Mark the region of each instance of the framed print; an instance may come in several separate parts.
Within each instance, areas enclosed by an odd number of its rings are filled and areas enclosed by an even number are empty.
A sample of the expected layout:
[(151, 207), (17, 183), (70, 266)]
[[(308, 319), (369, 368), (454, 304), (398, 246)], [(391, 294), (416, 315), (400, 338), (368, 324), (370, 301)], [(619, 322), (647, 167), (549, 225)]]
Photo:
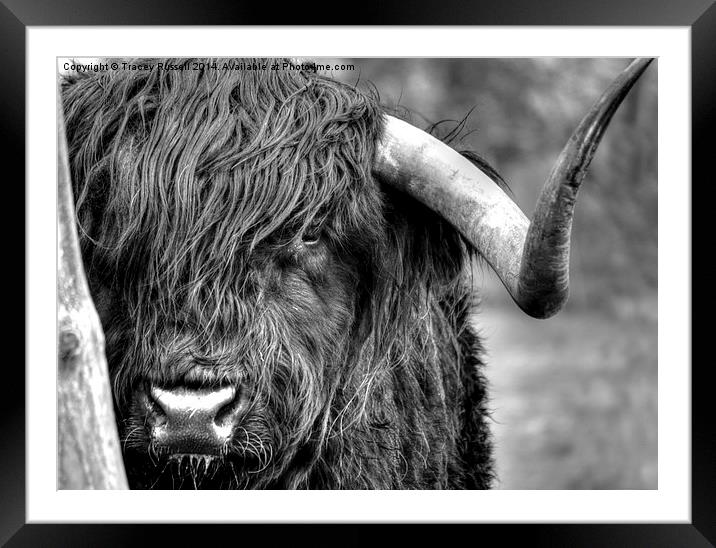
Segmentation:
[[(232, 26), (163, 26), (157, 11), (100, 13), (98, 5), (54, 21), (20, 6), (7, 9), (8, 66), (7, 127), (19, 127), (25, 111), (26, 251), (26, 368), (24, 401), (6, 400), (11, 427), (5, 469), (10, 546), (48, 542), (57, 526), (67, 538), (122, 544), (143, 533), (124, 524), (164, 523), (169, 538), (188, 539), (180, 523), (491, 524), (491, 535), (547, 543), (637, 542), (652, 545), (703, 545), (714, 538), (711, 528), (712, 457), (699, 366), (691, 368), (691, 180), (705, 168), (705, 134), (711, 120), (714, 8), (707, 3), (668, 13), (656, 10), (573, 12), (465, 11), (459, 26), (255, 27), (243, 16)], [(82, 303), (97, 313), (93, 328), (75, 328)], [(184, 24), (192, 11), (175, 10), (164, 23)], [(209, 15), (196, 6), (193, 24), (213, 24)], [(100, 342), (91, 358), (81, 353), (93, 336)], [(419, 8), (399, 22), (413, 23), (426, 15)], [(7, 149), (21, 156), (19, 137)], [(443, 7), (432, 22), (449, 18)], [(374, 22), (363, 12), (356, 24)]]

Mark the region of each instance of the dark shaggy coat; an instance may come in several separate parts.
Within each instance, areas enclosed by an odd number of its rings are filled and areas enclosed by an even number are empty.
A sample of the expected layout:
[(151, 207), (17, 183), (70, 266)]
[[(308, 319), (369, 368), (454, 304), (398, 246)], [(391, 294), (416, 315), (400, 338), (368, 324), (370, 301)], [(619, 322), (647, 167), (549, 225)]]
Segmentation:
[[(201, 70), (121, 70), (70, 76), (62, 85), (72, 175), (85, 268), (106, 335), (106, 348), (130, 484), (137, 488), (254, 488), (385, 489), (488, 488), (492, 475), (480, 342), (469, 322), (474, 302), (468, 274), (473, 253), (453, 228), (419, 203), (382, 185), (371, 175), (371, 160), (381, 132), (383, 112), (376, 97), (306, 70), (222, 70), (225, 59), (217, 59), (218, 67)], [(151, 445), (132, 396), (137, 385), (150, 381), (160, 385), (216, 386), (229, 382), (250, 391), (250, 406), (225, 457), (206, 466), (169, 460)]]

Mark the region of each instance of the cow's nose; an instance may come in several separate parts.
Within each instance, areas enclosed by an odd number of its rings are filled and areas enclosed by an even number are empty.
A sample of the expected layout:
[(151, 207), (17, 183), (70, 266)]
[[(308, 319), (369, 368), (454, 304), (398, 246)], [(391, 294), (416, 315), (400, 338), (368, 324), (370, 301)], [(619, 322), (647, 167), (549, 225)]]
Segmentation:
[(184, 387), (168, 389), (152, 386), (149, 391), (149, 401), (148, 422), (151, 428), (153, 441), (173, 454), (202, 454), (221, 455), (232, 436), (233, 430), (244, 405), (236, 388), (227, 386), (216, 389), (195, 389)]

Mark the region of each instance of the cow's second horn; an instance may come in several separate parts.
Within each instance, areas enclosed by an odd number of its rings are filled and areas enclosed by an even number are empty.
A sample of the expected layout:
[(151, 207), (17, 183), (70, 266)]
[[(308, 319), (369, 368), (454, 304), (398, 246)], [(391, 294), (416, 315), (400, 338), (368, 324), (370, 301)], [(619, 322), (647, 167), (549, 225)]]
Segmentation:
[(523, 311), (536, 318), (547, 318), (557, 313), (567, 300), (569, 289), (569, 256), (572, 219), (577, 192), (606, 127), (615, 111), (652, 59), (636, 59), (619, 75), (586, 115), (568, 141), (541, 192), (531, 224), (516, 204), (478, 167), (448, 146), (425, 132), (403, 121), (387, 116), (384, 133), (377, 148), (373, 172), (383, 181), (407, 193), (438, 213), (455, 226), (494, 269), (513, 298)]

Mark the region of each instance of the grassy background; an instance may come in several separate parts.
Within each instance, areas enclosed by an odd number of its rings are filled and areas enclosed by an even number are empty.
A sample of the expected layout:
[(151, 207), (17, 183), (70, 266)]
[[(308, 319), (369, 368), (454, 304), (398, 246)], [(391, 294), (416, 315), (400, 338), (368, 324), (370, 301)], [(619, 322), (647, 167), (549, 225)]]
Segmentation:
[[(521, 314), (489, 269), (480, 269), (474, 276), (484, 303), (474, 322), (487, 343), (499, 489), (656, 489), (657, 483), (657, 151), (656, 66), (652, 64), (615, 116), (585, 181), (576, 210), (571, 261), (571, 299), (562, 314), (541, 322)], [(529, 217), (540, 189), (560, 151), (583, 114), (628, 62), (622, 59), (543, 59), (352, 59), (330, 60), (355, 64), (356, 70), (332, 73), (334, 77), (368, 87), (373, 83), (387, 106), (404, 110), (416, 126), (424, 128), (446, 119), (438, 128), (445, 134), (469, 113), (458, 147), (472, 149), (488, 158), (509, 184), (515, 200)]]

